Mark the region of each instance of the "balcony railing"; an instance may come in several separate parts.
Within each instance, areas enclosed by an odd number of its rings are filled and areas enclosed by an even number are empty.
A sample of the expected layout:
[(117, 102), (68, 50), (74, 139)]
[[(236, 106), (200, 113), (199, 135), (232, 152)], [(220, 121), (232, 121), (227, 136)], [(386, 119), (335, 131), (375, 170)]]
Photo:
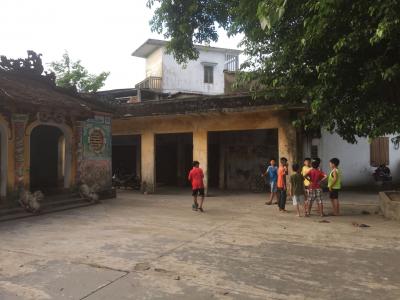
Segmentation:
[(148, 77), (136, 85), (136, 89), (141, 90), (145, 89), (156, 90), (161, 90), (162, 88), (162, 77), (159, 77), (151, 76), (149, 77)]
[(230, 54), (226, 54), (225, 61), (224, 70), (231, 71), (237, 71), (239, 68), (239, 56), (237, 55)]

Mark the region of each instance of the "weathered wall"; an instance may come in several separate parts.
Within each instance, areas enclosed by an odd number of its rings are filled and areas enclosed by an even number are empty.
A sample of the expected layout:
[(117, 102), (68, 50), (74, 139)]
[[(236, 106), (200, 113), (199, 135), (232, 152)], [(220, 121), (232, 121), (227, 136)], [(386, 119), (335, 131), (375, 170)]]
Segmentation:
[[(334, 157), (339, 158), (341, 162), (340, 165), (343, 175), (343, 182), (344, 186), (349, 186), (366, 185), (374, 183), (372, 175), (375, 168), (370, 165), (370, 145), (367, 138), (359, 138), (357, 144), (351, 144), (346, 142), (338, 135), (323, 131), (320, 139), (316, 139), (304, 143), (304, 154), (309, 157), (311, 149), (311, 144), (318, 146), (319, 155), (322, 161), (321, 165), (324, 171), (329, 171), (329, 160)], [(389, 167), (391, 170), (394, 181), (400, 181), (400, 150), (395, 148), (393, 144), (390, 141), (389, 148)], [(390, 140), (393, 136), (389, 136)]]
[(97, 183), (102, 190), (111, 188), (111, 121), (110, 117), (99, 116), (94, 119), (83, 122), (75, 122), (70, 120), (66, 122), (63, 118), (57, 119), (53, 116), (46, 115), (46, 120), (42, 119), (40, 114), (34, 115), (15, 114), (10, 117), (11, 124), (4, 117), (0, 117), (1, 146), (2, 150), (0, 154), (1, 162), (1, 182), (0, 189), (2, 197), (13, 198), (17, 197), (18, 191), (24, 188), (28, 190), (31, 188), (30, 177), (30, 153), (31, 133), (37, 126), (44, 125), (57, 127), (62, 131), (65, 138), (65, 153), (64, 188), (74, 188), (77, 182), (81, 180), (91, 185)]
[(158, 77), (162, 77), (163, 73), (163, 49), (159, 48), (150, 55), (146, 60), (146, 77), (153, 76)]
[(259, 110), (257, 111), (247, 111), (231, 113), (208, 113), (193, 115), (160, 116), (156, 117), (141, 117), (125, 119), (114, 119), (112, 127), (112, 131), (114, 135), (121, 135), (140, 134), (142, 137), (142, 154), (141, 158), (142, 168), (142, 178), (150, 188), (149, 191), (153, 191), (155, 182), (154, 173), (155, 167), (154, 138), (154, 134), (161, 133), (176, 133), (193, 132), (193, 159), (200, 161), (202, 167), (206, 175), (207, 182), (208, 140), (208, 132), (213, 131), (249, 130), (256, 129), (278, 129), (278, 142), (279, 156), (286, 156), (291, 163), (295, 158), (296, 152), (296, 132), (290, 123), (290, 116), (288, 112), (282, 111)]
[[(225, 53), (200, 50), (199, 57), (197, 61), (189, 61), (185, 67), (177, 63), (171, 54), (166, 54), (164, 50), (162, 73), (163, 81), (162, 83), (164, 92), (169, 92), (173, 93), (178, 92), (189, 92), (215, 95), (224, 93), (224, 73)], [(210, 84), (204, 83), (204, 68), (202, 63), (211, 63), (216, 64), (214, 67), (214, 83)]]
[(4, 198), (13, 191), (14, 187), (14, 143), (13, 134), (10, 122), (0, 115), (0, 132), (1, 136), (0, 140), (1, 144), (0, 163), (0, 198)]
[(77, 137), (80, 141), (77, 146), (78, 159), (77, 174), (77, 181), (81, 183), (85, 183), (90, 186), (94, 186), (99, 191), (104, 191), (111, 188), (112, 180), (111, 157), (111, 117), (98, 115), (94, 118), (81, 123), (79, 127)]
[[(278, 155), (278, 130), (262, 130), (217, 132), (209, 134), (209, 159), (215, 161), (209, 167), (211, 173), (214, 168), (213, 174), (210, 173), (210, 179), (216, 183), (218, 174), (217, 169), (219, 174), (218, 186), (221, 188), (236, 189), (249, 189), (252, 184), (259, 178), (262, 171), (265, 171), (265, 167), (271, 158), (277, 159)], [(214, 145), (219, 151), (214, 151), (210, 150)]]

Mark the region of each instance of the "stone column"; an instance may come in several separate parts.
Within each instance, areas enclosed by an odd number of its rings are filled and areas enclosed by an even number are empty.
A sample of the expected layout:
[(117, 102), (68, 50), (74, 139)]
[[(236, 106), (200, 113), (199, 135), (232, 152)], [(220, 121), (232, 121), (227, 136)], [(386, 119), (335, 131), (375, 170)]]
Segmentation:
[(198, 161), (200, 162), (200, 166), (203, 170), (204, 174), (204, 178), (205, 192), (207, 196), (208, 190), (208, 133), (205, 129), (200, 129), (193, 132), (193, 159), (194, 161)]
[(290, 165), (297, 161), (298, 157), (297, 156), (297, 150), (296, 129), (288, 122), (281, 122), (278, 131), (278, 142), (279, 158), (284, 157), (288, 159)]
[(142, 188), (142, 192), (147, 193), (151, 193), (155, 192), (156, 177), (155, 174), (155, 136), (153, 132), (144, 132), (141, 136), (141, 174)]

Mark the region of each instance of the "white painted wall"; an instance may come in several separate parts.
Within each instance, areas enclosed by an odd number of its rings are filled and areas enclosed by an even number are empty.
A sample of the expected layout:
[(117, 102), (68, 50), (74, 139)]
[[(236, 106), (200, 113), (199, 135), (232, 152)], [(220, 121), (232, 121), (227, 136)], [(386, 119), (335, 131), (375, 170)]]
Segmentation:
[(146, 60), (146, 77), (153, 76), (158, 77), (162, 77), (162, 70), (163, 62), (162, 64), (163, 56), (163, 49), (159, 48), (151, 54), (149, 56)]
[[(321, 159), (321, 167), (325, 172), (329, 172), (329, 160), (334, 157), (340, 158), (340, 168), (343, 174), (343, 186), (350, 186), (365, 185), (374, 183), (372, 175), (375, 168), (370, 166), (370, 145), (367, 138), (359, 138), (357, 144), (349, 144), (336, 134), (330, 134), (329, 132), (323, 131), (320, 139), (315, 139), (312, 141), (305, 141), (304, 150), (304, 156), (310, 156), (311, 148), (311, 142), (318, 146), (319, 155)], [(400, 149), (395, 150), (394, 145), (390, 140), (389, 148), (389, 167), (391, 170), (394, 182), (400, 182)], [(394, 136), (389, 136), (390, 139)]]
[[(224, 75), (225, 53), (200, 50), (199, 59), (195, 61), (189, 61), (186, 68), (176, 62), (172, 55), (164, 53), (163, 58), (163, 91), (172, 93), (179, 92), (189, 92), (215, 95), (224, 93)], [(213, 84), (208, 84), (204, 83), (204, 67), (202, 62), (215, 63), (214, 70), (214, 80)]]

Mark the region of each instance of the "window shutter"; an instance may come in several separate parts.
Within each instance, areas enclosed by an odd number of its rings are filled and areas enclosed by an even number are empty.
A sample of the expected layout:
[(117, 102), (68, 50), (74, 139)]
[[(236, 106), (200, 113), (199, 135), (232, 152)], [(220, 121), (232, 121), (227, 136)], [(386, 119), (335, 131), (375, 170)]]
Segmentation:
[(389, 165), (389, 138), (387, 137), (380, 137), (373, 140), (372, 141), (370, 145), (370, 162), (371, 166), (378, 167), (378, 166), (383, 164), (385, 165)]

